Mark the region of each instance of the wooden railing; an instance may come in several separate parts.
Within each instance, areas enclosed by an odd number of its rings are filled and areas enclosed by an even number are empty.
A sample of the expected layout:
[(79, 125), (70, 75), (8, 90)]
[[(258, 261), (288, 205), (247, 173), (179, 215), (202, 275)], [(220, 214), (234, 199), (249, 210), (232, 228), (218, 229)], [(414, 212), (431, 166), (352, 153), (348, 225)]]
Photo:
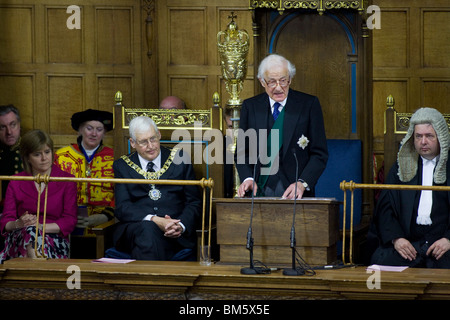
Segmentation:
[[(41, 191), (41, 183), (45, 183), (46, 185), (50, 182), (55, 182), (70, 181), (80, 183), (88, 182), (91, 183), (110, 183), (117, 184), (121, 183), (130, 184), (148, 184), (171, 185), (179, 185), (198, 186), (203, 189), (202, 224), (202, 233), (201, 242), (202, 248), (205, 244), (205, 237), (204, 239), (205, 229), (206, 207), (207, 201), (206, 188), (210, 188), (209, 203), (208, 234), (208, 246), (211, 247), (211, 235), (212, 213), (212, 202), (214, 182), (211, 178), (209, 179), (202, 178), (201, 180), (161, 180), (139, 179), (98, 178), (53, 177), (51, 176), (39, 174), (35, 176), (0, 176), (0, 180), (35, 181), (38, 185), (40, 195)], [(38, 241), (35, 241), (35, 251), (36, 257), (46, 258), (44, 250), (46, 216), (47, 200), (47, 194), (48, 188), (46, 188), (44, 199), (43, 221), (42, 228), (42, 237), (43, 241), (42, 246), (42, 254), (37, 253), (37, 247)], [(37, 214), (36, 231), (39, 227), (40, 209), (40, 197), (38, 197), (37, 206)], [(0, 185), (0, 196), (1, 194), (1, 183)], [(38, 235), (37, 230), (36, 233)]]
[[(382, 184), (359, 184), (352, 181), (347, 182), (345, 180), (340, 183), (340, 189), (344, 191), (343, 204), (343, 228), (342, 251), (342, 262), (345, 264), (353, 264), (353, 259), (352, 255), (353, 249), (353, 232), (354, 190), (357, 189), (374, 189), (407, 190), (421, 190), (444, 191), (450, 191), (450, 186), (433, 186), (411, 185), (404, 185)], [(348, 189), (351, 193), (350, 216), (349, 245), (349, 261), (350, 262), (346, 263), (345, 249), (346, 251), (346, 215), (347, 207), (346, 194)]]

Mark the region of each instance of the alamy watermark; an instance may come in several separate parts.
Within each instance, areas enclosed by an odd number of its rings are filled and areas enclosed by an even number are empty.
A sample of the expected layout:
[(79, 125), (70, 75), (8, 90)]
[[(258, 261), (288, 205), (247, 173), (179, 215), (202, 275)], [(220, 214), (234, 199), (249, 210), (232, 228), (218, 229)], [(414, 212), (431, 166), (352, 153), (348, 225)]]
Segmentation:
[(68, 29), (81, 29), (81, 10), (79, 6), (75, 5), (71, 5), (67, 7), (66, 13), (71, 14), (66, 21), (66, 25)]
[[(199, 123), (195, 123), (193, 137), (187, 129), (176, 129), (172, 132), (171, 141), (179, 141), (175, 148), (181, 149), (184, 156), (174, 158), (174, 164), (188, 163), (195, 164), (248, 164), (261, 164), (261, 174), (266, 175), (277, 174), (279, 167), (279, 161), (278, 152), (280, 148), (279, 133), (278, 129), (271, 130), (269, 135), (267, 129), (256, 130), (252, 129), (245, 130), (239, 129), (235, 130), (227, 129), (227, 134), (225, 140), (226, 145), (224, 148), (224, 139), (222, 131), (217, 129), (205, 130), (203, 132), (202, 127)], [(236, 144), (236, 157), (230, 152), (224, 151), (228, 145), (233, 142), (233, 135), (237, 135)], [(270, 138), (270, 150), (267, 146)], [(207, 142), (207, 147), (205, 147), (203, 142)]]
[(367, 269), (366, 268), (366, 273), (370, 273), (371, 274), (368, 278), (366, 282), (367, 288), (370, 290), (377, 289), (381, 289), (381, 270), (379, 266), (374, 265)]
[[(368, 15), (366, 23), (367, 27), (371, 30), (376, 29), (381, 29), (381, 10), (379, 6), (375, 5), (372, 5), (367, 8), (366, 12)], [(77, 5), (71, 5), (67, 7), (66, 13), (71, 14), (66, 21), (66, 25), (68, 29), (81, 29), (81, 8)]]
[(381, 10), (379, 6), (376, 5), (372, 5), (367, 8), (367, 14), (372, 14), (367, 17), (366, 24), (369, 30), (377, 29), (381, 29)]
[(71, 265), (67, 268), (66, 273), (71, 274), (68, 278), (67, 277), (66, 284), (67, 288), (71, 290), (74, 289), (81, 289), (81, 271), (78, 265)]

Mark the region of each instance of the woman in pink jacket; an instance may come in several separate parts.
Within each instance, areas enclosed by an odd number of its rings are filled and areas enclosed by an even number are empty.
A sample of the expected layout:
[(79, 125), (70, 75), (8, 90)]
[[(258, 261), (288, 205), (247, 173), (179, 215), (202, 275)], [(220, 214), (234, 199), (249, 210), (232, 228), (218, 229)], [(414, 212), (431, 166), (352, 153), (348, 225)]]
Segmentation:
[[(34, 249), (36, 238), (36, 227), (38, 194), (40, 188), (40, 210), (38, 232), (38, 254), (42, 253), (42, 227), (46, 188), (48, 188), (47, 199), (44, 251), (46, 256), (50, 258), (67, 258), (70, 250), (70, 245), (68, 237), (75, 227), (77, 220), (77, 193), (76, 182), (60, 181), (53, 181), (46, 184), (42, 183), (40, 187), (36, 181), (28, 181), (12, 180), (8, 186), (5, 198), (3, 214), (0, 221), (0, 230), (5, 239), (5, 248), (0, 254), (0, 262), (17, 257), (36, 257)], [(33, 130), (23, 136), (20, 143), (20, 152), (25, 170), (15, 176), (25, 176), (48, 175), (52, 177), (74, 177), (53, 164), (54, 157), (53, 152), (53, 142), (48, 134), (40, 130)]]

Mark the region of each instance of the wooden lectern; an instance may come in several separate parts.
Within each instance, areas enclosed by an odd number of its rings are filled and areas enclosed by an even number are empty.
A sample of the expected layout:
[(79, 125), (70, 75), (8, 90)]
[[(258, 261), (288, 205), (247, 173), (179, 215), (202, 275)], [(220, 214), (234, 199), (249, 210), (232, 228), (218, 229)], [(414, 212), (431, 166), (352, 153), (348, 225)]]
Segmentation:
[[(297, 251), (309, 266), (325, 265), (335, 262), (337, 258), (337, 250), (336, 245), (339, 238), (339, 208), (340, 202), (333, 198), (307, 198), (296, 201), (296, 213), (295, 226)], [(290, 246), (290, 233), (292, 225), (294, 200), (287, 200), (271, 198), (254, 198), (254, 205), (252, 226), (254, 242), (254, 259), (259, 261), (270, 267), (292, 265), (292, 250)], [(235, 198), (233, 199), (214, 199), (214, 204), (216, 216), (217, 234), (217, 243), (220, 248), (220, 263), (245, 265), (249, 263), (249, 250), (246, 249), (247, 237), (251, 213), (251, 198)]]

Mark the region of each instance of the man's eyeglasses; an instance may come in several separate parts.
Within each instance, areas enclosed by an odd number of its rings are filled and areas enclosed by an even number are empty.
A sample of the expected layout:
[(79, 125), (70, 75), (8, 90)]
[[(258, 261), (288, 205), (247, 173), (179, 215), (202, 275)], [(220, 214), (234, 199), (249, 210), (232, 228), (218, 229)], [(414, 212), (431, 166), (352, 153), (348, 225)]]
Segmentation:
[(277, 80), (273, 79), (267, 80), (264, 79), (265, 82), (269, 88), (274, 88), (278, 85), (282, 86), (280, 87), (285, 87), (289, 85), (290, 81), (289, 79), (284, 78)]
[(144, 147), (148, 146), (149, 144), (153, 144), (152, 145), (157, 143), (161, 140), (158, 137), (154, 136), (148, 139), (142, 140), (136, 140), (136, 142), (139, 146)]

